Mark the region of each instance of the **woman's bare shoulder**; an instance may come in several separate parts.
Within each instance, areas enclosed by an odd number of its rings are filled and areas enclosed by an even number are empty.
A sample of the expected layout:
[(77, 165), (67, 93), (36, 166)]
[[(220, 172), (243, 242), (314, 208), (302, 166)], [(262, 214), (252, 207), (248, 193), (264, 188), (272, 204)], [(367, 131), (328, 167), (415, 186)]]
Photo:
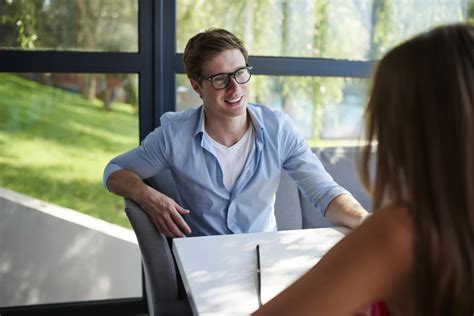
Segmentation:
[(370, 236), (369, 247), (377, 249), (379, 254), (388, 258), (393, 258), (397, 260), (397, 264), (400, 269), (409, 269), (413, 264), (413, 249), (415, 232), (413, 220), (409, 208), (402, 205), (391, 205), (375, 211), (373, 215), (361, 226), (361, 230), (366, 229), (365, 233)]
[(413, 244), (414, 226), (412, 216), (408, 207), (403, 205), (390, 205), (375, 211), (371, 219), (372, 220), (371, 227), (372, 229), (376, 229), (383, 233), (381, 237), (384, 237), (383, 242), (389, 242), (400, 243), (398, 242)]

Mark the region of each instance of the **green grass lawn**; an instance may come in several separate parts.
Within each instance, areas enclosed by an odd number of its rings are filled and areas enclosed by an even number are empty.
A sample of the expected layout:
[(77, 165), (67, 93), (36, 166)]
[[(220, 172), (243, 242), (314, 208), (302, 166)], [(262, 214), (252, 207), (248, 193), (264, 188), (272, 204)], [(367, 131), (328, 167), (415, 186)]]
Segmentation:
[(78, 94), (39, 84), (12, 74), (0, 74), (0, 186), (49, 202), (64, 206), (125, 227), (131, 227), (123, 210), (123, 199), (107, 192), (102, 183), (102, 173), (106, 164), (112, 157), (133, 147), (138, 144), (138, 119), (136, 111), (130, 105), (114, 103), (113, 111), (108, 112), (103, 110), (101, 101), (90, 101)]

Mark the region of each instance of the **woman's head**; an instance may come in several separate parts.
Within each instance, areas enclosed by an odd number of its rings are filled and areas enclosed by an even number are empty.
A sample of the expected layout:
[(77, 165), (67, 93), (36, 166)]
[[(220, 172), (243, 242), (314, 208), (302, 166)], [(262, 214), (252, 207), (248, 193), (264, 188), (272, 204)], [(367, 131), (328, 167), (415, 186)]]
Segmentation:
[[(446, 306), (441, 302), (464, 304), (450, 299), (454, 293), (463, 293), (465, 289), (473, 302), (474, 254), (474, 27), (466, 25), (452, 25), (438, 28), (415, 37), (390, 51), (377, 66), (366, 114), (367, 122), (367, 135), (369, 142), (377, 139), (377, 164), (374, 186), (374, 208), (380, 207), (383, 201), (407, 204), (412, 212), (416, 228), (416, 245), (418, 268), (428, 269), (419, 275), (420, 285), (425, 291), (419, 301), (426, 303), (430, 300), (439, 303), (440, 314)], [(365, 183), (369, 186), (368, 162), (370, 149), (368, 145), (364, 152), (363, 175)], [(466, 284), (470, 284), (469, 288), (462, 289)], [(426, 280), (435, 277), (438, 281)], [(432, 289), (427, 288), (431, 281)]]

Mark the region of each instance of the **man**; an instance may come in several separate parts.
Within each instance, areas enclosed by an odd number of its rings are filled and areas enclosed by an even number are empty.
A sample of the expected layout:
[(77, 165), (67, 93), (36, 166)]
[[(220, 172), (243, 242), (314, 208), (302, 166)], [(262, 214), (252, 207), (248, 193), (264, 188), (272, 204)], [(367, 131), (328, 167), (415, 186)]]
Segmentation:
[[(161, 126), (148, 135), (140, 146), (112, 160), (107, 166), (104, 173), (104, 183), (111, 192), (135, 201), (143, 208), (159, 231), (169, 237), (272, 231), (277, 229), (273, 206), (274, 198), (282, 171), (286, 170), (299, 185), (311, 202), (334, 224), (356, 227), (367, 213), (347, 191), (336, 184), (310, 149), (304, 139), (294, 129), (287, 116), (262, 105), (249, 104), (249, 83), (252, 67), (248, 65), (248, 54), (241, 41), (230, 32), (220, 29), (212, 29), (196, 35), (190, 39), (185, 49), (183, 57), (187, 75), (193, 88), (203, 100), (203, 106), (178, 113), (165, 113), (161, 119)], [(170, 169), (178, 189), (179, 201), (174, 200), (144, 183), (142, 179), (148, 178), (165, 169)]]

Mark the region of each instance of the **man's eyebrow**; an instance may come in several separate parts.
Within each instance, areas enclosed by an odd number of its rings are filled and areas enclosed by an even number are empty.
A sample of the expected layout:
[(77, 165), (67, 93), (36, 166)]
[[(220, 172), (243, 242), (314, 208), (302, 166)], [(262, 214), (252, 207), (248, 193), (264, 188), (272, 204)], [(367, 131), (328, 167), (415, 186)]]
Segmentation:
[(237, 68), (233, 71), (229, 72), (223, 72), (217, 73), (206, 77), (211, 77), (219, 75), (228, 74), (232, 74), (239, 70), (247, 67), (246, 64), (245, 66), (241, 66)]

